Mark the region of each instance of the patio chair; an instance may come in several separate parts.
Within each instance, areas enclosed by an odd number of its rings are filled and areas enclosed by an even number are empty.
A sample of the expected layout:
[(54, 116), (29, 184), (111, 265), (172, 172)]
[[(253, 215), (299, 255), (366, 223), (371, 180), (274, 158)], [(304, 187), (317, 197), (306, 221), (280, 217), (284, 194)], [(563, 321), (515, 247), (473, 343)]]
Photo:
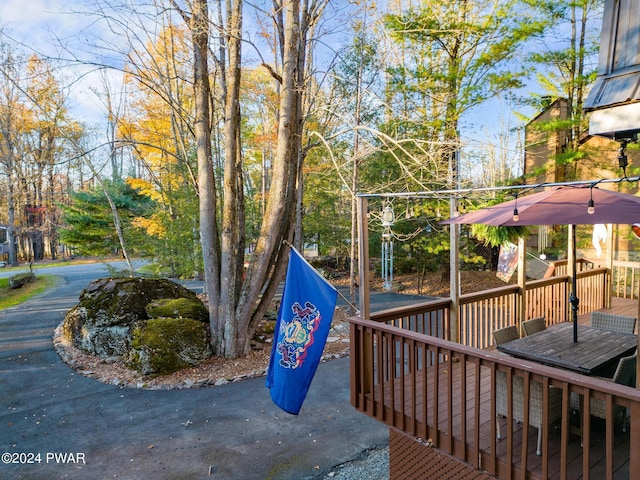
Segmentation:
[(636, 318), (594, 311), (595, 312), (591, 312), (591, 326), (597, 328), (625, 333), (633, 334), (635, 329), (636, 322)]
[(544, 317), (538, 317), (525, 321), (522, 324), (524, 335), (526, 336), (542, 331), (546, 329), (546, 322)]
[(518, 330), (516, 326), (509, 326), (501, 329), (495, 330), (492, 333), (496, 346), (519, 338)]
[[(636, 373), (637, 351), (633, 355), (620, 359), (614, 374), (613, 378), (602, 378), (615, 383), (632, 387), (636, 387)], [(606, 405), (605, 401), (599, 399), (593, 398), (590, 403), (590, 415), (606, 420)], [(622, 431), (626, 433), (627, 408), (617, 405), (614, 409), (614, 416), (622, 415)], [(570, 398), (570, 405), (571, 409), (580, 411), (581, 419), (580, 423), (582, 427), (582, 413), (580, 410), (580, 395), (577, 393), (571, 393)]]
[[(543, 388), (541, 383), (532, 380), (530, 387), (529, 410), (529, 425), (538, 429), (538, 433), (536, 449), (536, 454), (541, 455), (542, 442), (543, 414)], [(506, 373), (502, 371), (496, 371), (496, 412), (497, 438), (501, 440), (501, 437), (499, 417), (507, 417), (508, 402)], [(513, 420), (524, 423), (524, 378), (513, 375), (512, 393), (513, 401), (512, 410)], [(562, 389), (550, 387), (549, 391), (548, 418), (550, 424), (560, 419), (562, 415)]]

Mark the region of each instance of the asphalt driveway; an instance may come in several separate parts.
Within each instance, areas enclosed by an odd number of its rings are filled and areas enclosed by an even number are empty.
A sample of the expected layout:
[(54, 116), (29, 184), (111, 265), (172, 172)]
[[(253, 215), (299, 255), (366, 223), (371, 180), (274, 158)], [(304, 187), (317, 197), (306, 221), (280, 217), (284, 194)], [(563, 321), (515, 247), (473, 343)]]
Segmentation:
[(82, 266), (43, 271), (61, 276), (62, 282), (54, 290), (18, 307), (0, 313), (0, 478), (5, 479), (202, 479), (292, 479), (321, 478), (335, 466), (359, 457), (364, 450), (386, 445), (388, 432), (385, 426), (355, 411), (349, 403), (349, 358), (343, 358), (320, 365), (300, 415), (293, 416), (281, 411), (271, 401), (262, 377), (216, 387), (162, 391), (131, 389), (102, 383), (78, 374), (61, 361), (52, 344), (53, 329), (62, 321), (65, 312), (77, 302), (79, 292), (93, 279), (108, 275), (106, 268), (99, 266)]

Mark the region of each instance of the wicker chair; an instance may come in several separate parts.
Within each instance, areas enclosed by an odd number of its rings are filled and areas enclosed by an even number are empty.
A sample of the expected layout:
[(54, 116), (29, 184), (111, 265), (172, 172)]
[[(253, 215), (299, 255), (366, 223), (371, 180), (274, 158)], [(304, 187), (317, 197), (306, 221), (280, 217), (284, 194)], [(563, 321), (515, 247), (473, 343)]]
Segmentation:
[[(636, 387), (636, 372), (637, 352), (630, 356), (622, 358), (619, 362), (612, 379), (604, 378), (615, 383), (632, 387)], [(593, 398), (590, 403), (590, 414), (599, 418), (606, 419), (605, 401), (599, 399)], [(615, 406), (614, 413), (615, 416), (622, 415), (622, 431), (625, 432), (626, 430), (627, 408), (620, 406)], [(574, 410), (580, 410), (580, 395), (576, 393), (571, 393), (570, 400), (570, 407)]]
[(597, 328), (625, 333), (633, 334), (635, 329), (636, 322), (636, 318), (611, 314), (595, 311), (591, 313), (591, 326)]
[(525, 321), (522, 324), (524, 335), (526, 336), (542, 331), (546, 329), (546, 322), (544, 317), (538, 317)]
[[(538, 428), (538, 436), (536, 453), (541, 456), (543, 395), (542, 385), (538, 382), (532, 382), (530, 388), (529, 411), (529, 425)], [(501, 439), (499, 416), (507, 417), (508, 411), (507, 384), (506, 373), (502, 371), (496, 371), (496, 412), (497, 438)], [(514, 376), (512, 389), (513, 405), (513, 421), (524, 422), (524, 383), (522, 377)], [(561, 416), (562, 391), (552, 387), (549, 392), (549, 422), (557, 421)], [(517, 326), (509, 326), (492, 332), (496, 346), (519, 338)]]
[(501, 329), (495, 330), (492, 333), (496, 346), (519, 338), (518, 330), (516, 326), (509, 326)]
[[(530, 383), (529, 414), (529, 425), (538, 429), (538, 433), (536, 451), (537, 455), (541, 455), (542, 441), (543, 415), (543, 388), (541, 383), (534, 381)], [(524, 422), (524, 378), (513, 375), (512, 396), (513, 400), (512, 409), (513, 420), (520, 422)], [(496, 416), (507, 417), (508, 399), (506, 373), (502, 371), (496, 371)], [(562, 393), (561, 389), (551, 387), (549, 390), (548, 419), (550, 424), (561, 418), (562, 414)], [(500, 426), (499, 417), (496, 418), (497, 432), (497, 437), (501, 440)]]

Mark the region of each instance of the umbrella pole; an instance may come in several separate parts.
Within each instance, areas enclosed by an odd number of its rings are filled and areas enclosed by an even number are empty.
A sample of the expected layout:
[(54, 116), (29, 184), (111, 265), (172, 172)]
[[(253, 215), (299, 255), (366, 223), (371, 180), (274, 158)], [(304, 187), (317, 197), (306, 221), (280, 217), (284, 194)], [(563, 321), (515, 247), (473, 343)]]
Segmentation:
[(569, 245), (568, 266), (570, 270), (571, 284), (571, 291), (569, 296), (569, 300), (571, 307), (573, 326), (573, 339), (574, 343), (578, 343), (578, 313), (579, 299), (577, 296), (577, 268), (576, 235), (576, 229), (575, 225), (569, 225)]

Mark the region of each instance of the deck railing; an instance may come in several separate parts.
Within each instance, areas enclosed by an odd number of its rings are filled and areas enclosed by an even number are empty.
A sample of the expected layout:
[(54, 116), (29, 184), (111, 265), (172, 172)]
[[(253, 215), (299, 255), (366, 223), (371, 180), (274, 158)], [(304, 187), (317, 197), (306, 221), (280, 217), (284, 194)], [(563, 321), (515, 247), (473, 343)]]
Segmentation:
[(457, 337), (463, 345), (479, 348), (485, 348), (492, 344), (491, 331), (511, 325), (517, 324), (517, 320), (520, 297), (520, 290), (518, 286), (512, 285), (476, 293), (461, 295), (459, 302), (459, 331)]
[[(480, 350), (432, 336), (399, 328), (404, 325), (412, 330), (419, 324), (412, 320), (396, 321), (397, 326), (377, 321), (351, 318), (351, 403), (360, 411), (423, 442), (433, 446), (499, 478), (552, 478), (567, 478), (567, 469), (582, 470), (582, 478), (610, 478), (628, 470), (628, 478), (640, 478), (640, 456), (628, 454), (640, 444), (640, 391), (608, 382), (513, 358), (488, 350)], [(543, 426), (548, 424), (549, 388), (558, 388), (562, 393), (562, 410), (559, 421), (549, 428), (542, 428), (542, 453), (536, 456), (537, 429), (529, 426), (529, 422), (513, 423), (500, 418), (503, 440), (497, 440), (496, 411), (496, 379), (499, 371), (507, 378), (507, 391), (513, 391), (515, 378), (521, 379), (525, 419), (530, 418), (530, 403), (533, 381), (542, 384)], [(588, 441), (580, 442), (580, 423), (572, 413), (569, 401), (572, 393), (582, 395), (584, 409), (595, 399), (606, 401), (605, 439), (592, 445)], [(625, 435), (614, 434), (614, 410), (616, 406), (627, 408), (631, 419), (630, 433)], [(582, 431), (586, 441), (591, 431), (591, 418), (586, 414)], [(431, 322), (447, 318), (445, 310), (435, 309)], [(507, 417), (512, 419), (514, 404), (509, 400)]]
[[(516, 284), (480, 292), (462, 295), (459, 301), (458, 318), (458, 332), (450, 332), (450, 315), (451, 303), (450, 299), (443, 299), (372, 313), (371, 319), (380, 322), (385, 322), (400, 328), (445, 339), (458, 338), (461, 344), (472, 347), (484, 349), (492, 345), (491, 331), (510, 325), (519, 325), (519, 307), (521, 300), (520, 289)], [(526, 298), (525, 317), (521, 321), (543, 315), (549, 325), (569, 320), (569, 277), (561, 276), (528, 282), (526, 286)], [(600, 268), (579, 272), (577, 276), (577, 290), (580, 300), (578, 313), (583, 314), (606, 307), (608, 299), (604, 292), (609, 290), (608, 270)]]
[[(553, 276), (559, 276), (568, 275), (568, 259), (563, 259), (561, 260), (554, 260), (549, 262), (549, 266), (547, 270), (544, 275), (544, 278), (549, 278)], [(579, 272), (595, 268), (594, 263), (586, 259), (582, 258), (578, 258), (576, 261), (576, 270)]]
[(640, 284), (640, 262), (620, 261), (614, 261), (612, 272), (613, 293), (615, 296), (623, 298), (638, 299)]
[[(526, 302), (523, 309), (520, 286), (511, 285), (483, 292), (461, 295), (459, 302), (457, 332), (451, 332), (451, 300), (447, 298), (373, 313), (370, 320), (351, 318), (351, 388), (353, 405), (364, 413), (434, 446), (500, 478), (549, 478), (548, 472), (560, 472), (559, 478), (565, 478), (567, 464), (579, 464), (585, 478), (611, 478), (621, 465), (633, 472), (628, 478), (640, 478), (640, 456), (629, 455), (630, 447), (640, 445), (640, 393), (633, 389), (498, 354), (486, 348), (492, 347), (491, 331), (537, 316), (545, 316), (548, 325), (570, 320), (569, 294), (571, 290), (569, 277), (564, 275), (526, 283)], [(553, 429), (543, 429), (543, 451), (540, 457), (535, 454), (537, 429), (524, 422), (517, 424), (505, 421), (507, 435), (503, 441), (496, 441), (497, 429), (495, 422), (497, 371), (508, 378), (508, 389), (513, 389), (514, 378), (524, 386), (524, 397), (530, 398), (532, 382), (559, 389), (563, 392), (562, 416)], [(606, 401), (605, 440), (597, 444), (599, 448), (580, 447), (580, 426), (570, 408), (571, 393), (582, 396), (584, 409), (595, 399)], [(577, 292), (580, 299), (579, 314), (607, 307), (610, 299), (605, 293), (611, 290), (608, 269), (597, 268), (580, 271), (577, 276)], [(620, 439), (613, 434), (615, 406), (627, 408), (633, 421), (630, 433)], [(584, 416), (585, 437), (591, 429), (590, 416)], [(546, 413), (549, 396), (544, 395), (542, 408)], [(459, 343), (450, 342), (450, 338), (459, 338)]]

